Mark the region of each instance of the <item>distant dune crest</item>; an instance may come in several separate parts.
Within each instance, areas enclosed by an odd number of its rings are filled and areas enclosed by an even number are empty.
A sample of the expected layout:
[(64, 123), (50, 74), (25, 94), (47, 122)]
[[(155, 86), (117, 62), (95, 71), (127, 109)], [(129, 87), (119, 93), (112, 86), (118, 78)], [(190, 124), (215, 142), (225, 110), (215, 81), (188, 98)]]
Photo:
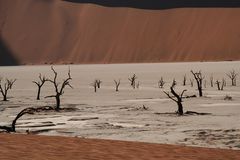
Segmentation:
[(236, 60), (240, 60), (240, 47), (239, 43), (240, 39), (240, 23), (239, 19), (240, 13), (240, 2), (231, 0), (215, 1), (217, 0), (201, 1), (178, 0), (168, 1), (164, 0), (156, 1), (116, 0), (117, 1), (103, 0), (59, 0), (43, 1), (25, 0), (24, 2), (20, 0), (13, 1), (0, 1), (0, 32), (1, 38), (0, 65), (36, 64), (67, 63), (127, 63), (150, 62), (189, 61), (207, 61)]

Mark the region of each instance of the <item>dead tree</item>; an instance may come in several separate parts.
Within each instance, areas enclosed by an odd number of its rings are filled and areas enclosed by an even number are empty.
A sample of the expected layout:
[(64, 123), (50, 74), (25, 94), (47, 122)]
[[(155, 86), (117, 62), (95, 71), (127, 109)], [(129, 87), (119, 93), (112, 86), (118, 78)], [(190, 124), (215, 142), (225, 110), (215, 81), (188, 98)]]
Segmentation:
[(34, 83), (38, 86), (37, 99), (38, 100), (40, 100), (40, 95), (41, 89), (44, 84), (47, 80), (47, 78), (46, 77), (41, 75), (40, 73), (39, 75), (39, 80), (41, 81), (33, 81), (33, 83)]
[(213, 83), (214, 79), (212, 74), (210, 77), (210, 84), (212, 88), (214, 84)]
[(222, 84), (220, 89), (223, 90), (226, 85), (226, 81), (223, 77), (222, 82)]
[(139, 80), (137, 84), (136, 83), (136, 88), (139, 89), (140, 85), (140, 84)]
[(164, 82), (163, 77), (161, 77), (161, 78), (158, 82), (158, 86), (159, 88), (163, 88), (165, 84), (165, 80)]
[(216, 81), (217, 89), (220, 90), (221, 90), (220, 86), (221, 82), (218, 80)]
[(164, 91), (165, 94), (172, 100), (177, 103), (178, 107), (178, 109), (177, 114), (179, 115), (183, 115), (184, 111), (183, 113), (183, 106), (182, 104), (183, 100), (182, 102), (183, 96), (183, 95), (186, 90), (183, 90), (181, 94), (179, 95), (175, 92), (173, 86), (170, 87), (171, 93), (173, 96), (170, 95), (170, 93)]
[(195, 79), (190, 79), (191, 88), (192, 86), (193, 88), (194, 80)]
[(34, 112), (34, 108), (27, 108), (25, 109), (24, 109), (19, 113), (18, 114), (14, 120), (12, 122), (11, 126), (0, 126), (0, 129), (2, 129), (6, 131), (7, 132), (16, 132), (15, 126), (18, 119), (22, 117), (23, 115), (28, 114), (33, 114)]
[[(56, 94), (54, 95), (48, 96), (45, 98), (50, 98), (54, 97), (56, 100), (56, 105), (55, 110), (58, 111), (60, 110), (60, 97), (64, 94), (64, 90), (66, 86), (70, 86), (68, 87), (73, 88), (70, 83), (71, 79), (72, 80), (70, 72), (70, 67), (68, 73), (68, 77), (64, 80), (63, 81), (61, 85), (60, 84), (61, 83), (57, 82), (57, 78), (58, 74), (54, 69), (52, 66), (51, 69), (52, 70), (54, 74), (54, 78), (52, 79), (47, 79), (47, 81), (48, 81), (53, 84), (53, 85), (55, 89)], [(58, 86), (60, 85), (60, 87)]]
[(222, 84), (220, 89), (223, 90), (224, 88), (225, 82), (223, 78), (222, 83)]
[(3, 97), (3, 101), (7, 101), (7, 95), (9, 90), (12, 89), (13, 84), (16, 82), (16, 79), (6, 79), (4, 83), (2, 83), (2, 78), (0, 78), (0, 91)]
[(100, 89), (102, 81), (98, 79), (96, 79), (96, 83), (98, 89), (99, 87)]
[(120, 82), (120, 78), (118, 81), (114, 80), (115, 84), (115, 89), (117, 93), (119, 90)]
[(12, 121), (11, 126), (0, 126), (0, 129), (3, 130), (4, 130), (9, 133), (12, 132), (16, 132), (16, 126), (17, 120), (23, 116), (23, 115), (28, 114), (34, 114), (36, 112), (44, 111), (53, 110), (53, 108), (51, 107), (45, 106), (47, 107), (42, 107), (34, 108), (32, 107), (23, 109), (22, 111), (18, 113), (14, 120)]
[(226, 87), (226, 81), (224, 77), (222, 80), (222, 82), (224, 87)]
[(191, 71), (191, 72), (193, 75), (197, 83), (197, 88), (199, 92), (199, 96), (202, 97), (203, 95), (202, 91), (202, 87), (203, 79), (206, 77), (202, 76), (202, 75), (201, 71), (197, 72), (195, 72)]
[(193, 88), (194, 80), (195, 79), (190, 79), (191, 88), (192, 86)]
[(94, 92), (96, 93), (97, 92), (98, 84), (98, 80), (96, 78), (91, 85), (94, 87)]
[(187, 86), (186, 85), (187, 78), (186, 73), (183, 78), (183, 86)]
[(134, 90), (136, 87), (136, 80), (137, 78), (135, 74), (131, 77), (127, 79), (130, 81), (130, 84), (133, 88)]
[(216, 82), (218, 91), (219, 90), (223, 90), (226, 82), (225, 83), (225, 79), (223, 78), (221, 83), (218, 79)]
[(178, 84), (177, 83), (175, 79), (174, 77), (172, 84), (172, 87), (174, 87)]
[(236, 70), (234, 70), (230, 71), (230, 72), (226, 74), (231, 80), (232, 86), (236, 86), (236, 82), (238, 74), (234, 71)]

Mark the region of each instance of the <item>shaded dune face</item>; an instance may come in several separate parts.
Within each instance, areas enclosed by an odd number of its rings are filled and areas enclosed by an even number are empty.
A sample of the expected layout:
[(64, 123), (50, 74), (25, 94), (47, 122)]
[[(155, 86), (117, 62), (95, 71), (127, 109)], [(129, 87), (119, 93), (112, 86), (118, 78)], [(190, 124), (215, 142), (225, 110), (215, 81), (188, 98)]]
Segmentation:
[[(171, 1), (163, 0), (157, 1), (149, 0), (145, 0), (138, 2), (135, 0), (118, 0), (114, 1), (106, 0), (38, 0), (27, 0), (23, 1), (19, 0), (11, 1), (0, 0), (0, 34), (9, 51), (12, 58), (17, 60), (11, 62), (12, 65), (20, 64), (69, 63), (118, 63), (153, 62), (186, 61), (205, 61), (236, 60), (240, 60), (240, 47), (239, 43), (240, 39), (240, 23), (239, 19), (240, 13), (240, 2), (223, 0), (223, 1), (210, 0), (206, 2), (202, 1), (176, 0)], [(7, 53), (1, 50), (0, 59)]]
[(227, 7), (236, 8), (240, 7), (240, 2), (235, 0), (170, 0), (172, 1), (166, 0), (140, 0), (142, 1), (136, 0), (62, 0), (64, 1), (76, 3), (90, 3), (104, 6), (109, 7), (127, 7), (143, 9), (157, 9), (155, 10), (162, 9), (182, 8), (188, 8), (186, 7), (192, 8), (196, 7), (197, 8), (204, 7), (202, 8), (214, 7), (214, 8), (218, 7), (225, 8)]
[(14, 65), (18, 65), (18, 61), (17, 60), (13, 55), (13, 54), (1, 38), (0, 36), (0, 66), (7, 66)]

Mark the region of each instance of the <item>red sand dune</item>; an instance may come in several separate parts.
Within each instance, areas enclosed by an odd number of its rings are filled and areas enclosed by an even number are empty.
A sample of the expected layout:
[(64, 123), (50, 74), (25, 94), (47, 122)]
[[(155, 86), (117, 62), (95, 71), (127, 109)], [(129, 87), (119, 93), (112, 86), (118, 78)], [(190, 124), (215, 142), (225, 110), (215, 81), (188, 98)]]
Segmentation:
[[(240, 23), (239, 19), (240, 15), (240, 8), (231, 6), (225, 4), (217, 5), (207, 3), (208, 7), (203, 5), (192, 7), (185, 4), (181, 6), (180, 1), (178, 0), (178, 4), (174, 5), (175, 1), (169, 2), (171, 7), (161, 8), (155, 8), (151, 9), (153, 1), (145, 2), (139, 6), (133, 7), (133, 5), (113, 6), (107, 4), (114, 1), (106, 0), (102, 1), (107, 5), (102, 5), (100, 0), (72, 0), (73, 2), (58, 0), (0, 0), (0, 40), (1, 44), (8, 48), (8, 53), (3, 52), (4, 49), (1, 49), (0, 59), (7, 61), (11, 64), (21, 64), (26, 63), (30, 64), (53, 63), (115, 63), (138, 62), (187, 61), (207, 61), (230, 60), (240, 60)], [(122, 1), (130, 3), (130, 1), (122, 0)], [(169, 3), (166, 1), (162, 1), (162, 3)], [(79, 3), (81, 2), (92, 2), (90, 3)], [(117, 1), (121, 4), (119, 0), (114, 0)], [(1, 65), (4, 63), (0, 61)]]
[(148, 143), (128, 142), (118, 141), (104, 140), (88, 139), (72, 138), (56, 137), (40, 136), (30, 135), (20, 135), (0, 134), (0, 159), (17, 160), (15, 159), (28, 160), (73, 160), (77, 159), (96, 160), (143, 160), (177, 160), (175, 159), (184, 160), (240, 160), (240, 151), (228, 150), (215, 149), (199, 148), (187, 147), (168, 145), (152, 144)]

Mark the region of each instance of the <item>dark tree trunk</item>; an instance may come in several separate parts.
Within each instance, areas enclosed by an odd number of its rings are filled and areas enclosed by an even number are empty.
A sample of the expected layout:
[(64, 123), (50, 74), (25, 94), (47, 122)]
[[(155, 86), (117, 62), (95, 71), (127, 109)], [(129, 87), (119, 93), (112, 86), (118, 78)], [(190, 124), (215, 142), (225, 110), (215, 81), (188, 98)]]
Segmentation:
[(202, 97), (203, 95), (201, 86), (199, 89), (198, 87), (199, 92), (199, 96)]
[(55, 107), (56, 111), (58, 111), (60, 110), (60, 96), (58, 94), (56, 97), (56, 109)]
[(220, 90), (223, 90), (224, 86), (224, 82), (222, 82), (222, 86), (221, 86)]
[(217, 85), (218, 90), (220, 90), (220, 84), (218, 82)]
[(97, 86), (94, 86), (94, 92), (97, 92)]
[(7, 101), (7, 95), (5, 95), (7, 94), (3, 95), (3, 101)]
[(197, 84), (199, 93), (199, 97), (202, 97), (203, 96), (202, 89), (202, 82), (201, 81), (197, 81)]
[(17, 119), (14, 119), (12, 123), (12, 132), (16, 132), (15, 127)]
[(179, 115), (183, 115), (183, 107), (181, 102), (176, 103), (178, 104), (178, 113)]
[[(177, 114), (181, 116), (181, 115), (185, 114), (183, 112), (183, 105), (182, 104), (183, 100), (182, 102), (183, 95), (186, 90), (183, 90), (181, 94), (179, 95), (174, 91), (173, 86), (170, 87), (171, 91), (171, 92), (174, 97), (173, 97), (168, 93), (164, 91), (163, 92), (171, 99), (175, 102), (177, 103), (178, 107), (178, 109)], [(173, 98), (176, 97), (175, 99)]]
[(203, 76), (202, 75), (201, 71), (197, 72), (194, 73), (192, 70), (191, 72), (193, 75), (197, 83), (197, 88), (199, 92), (199, 97), (202, 97), (203, 96), (202, 89), (202, 83), (205, 77)]
[(232, 86), (236, 86), (236, 80), (234, 79), (232, 79)]
[(131, 84), (133, 88), (134, 90), (136, 86), (135, 84), (135, 81)]
[(9, 133), (12, 132), (13, 132), (12, 129), (12, 127), (4, 126), (0, 126), (0, 129), (2, 129)]
[(183, 84), (183, 86), (186, 86), (186, 75), (184, 75)]
[(40, 95), (41, 87), (38, 87), (37, 100), (40, 100)]

